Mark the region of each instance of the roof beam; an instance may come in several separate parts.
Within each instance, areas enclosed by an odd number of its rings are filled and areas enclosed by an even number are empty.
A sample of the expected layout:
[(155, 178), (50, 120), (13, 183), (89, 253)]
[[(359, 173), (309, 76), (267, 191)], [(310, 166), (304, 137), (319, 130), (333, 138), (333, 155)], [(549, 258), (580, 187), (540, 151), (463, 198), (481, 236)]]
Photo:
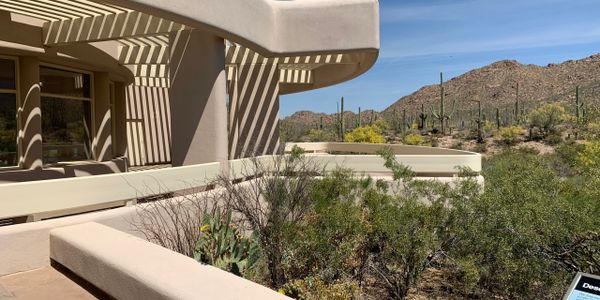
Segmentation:
[(184, 25), (135, 11), (125, 10), (120, 11), (106, 11), (102, 14), (92, 16), (78, 17), (66, 19), (47, 21), (43, 27), (43, 43), (48, 46), (65, 44), (70, 43), (79, 43), (128, 38), (143, 36), (163, 34), (187, 28)]

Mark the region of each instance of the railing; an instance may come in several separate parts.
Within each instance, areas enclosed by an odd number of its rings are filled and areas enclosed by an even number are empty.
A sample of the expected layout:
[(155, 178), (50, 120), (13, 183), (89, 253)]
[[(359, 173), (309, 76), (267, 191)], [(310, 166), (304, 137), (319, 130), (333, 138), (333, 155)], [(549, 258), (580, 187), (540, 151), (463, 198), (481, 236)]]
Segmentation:
[[(12, 183), (0, 185), (0, 220), (20, 217), (32, 221), (126, 205), (133, 200), (158, 194), (174, 192), (208, 185), (220, 174), (225, 171), (236, 176), (249, 176), (253, 166), (247, 159), (229, 161), (224, 170), (219, 163), (214, 163), (135, 172), (17, 183)], [(481, 172), (481, 156), (476, 153), (438, 148), (391, 145), (392, 149), (396, 154), (398, 160), (421, 176), (444, 177), (456, 175), (460, 166), (469, 168), (476, 172)], [(327, 143), (288, 144), (288, 151), (295, 145), (312, 152), (335, 152), (368, 153), (364, 155), (351, 155), (309, 154), (314, 161), (325, 166), (325, 170), (331, 170), (339, 166), (350, 168), (358, 172), (373, 173), (390, 173), (383, 165), (383, 159), (373, 153), (387, 145)], [(258, 159), (269, 160), (272, 156), (263, 156)]]

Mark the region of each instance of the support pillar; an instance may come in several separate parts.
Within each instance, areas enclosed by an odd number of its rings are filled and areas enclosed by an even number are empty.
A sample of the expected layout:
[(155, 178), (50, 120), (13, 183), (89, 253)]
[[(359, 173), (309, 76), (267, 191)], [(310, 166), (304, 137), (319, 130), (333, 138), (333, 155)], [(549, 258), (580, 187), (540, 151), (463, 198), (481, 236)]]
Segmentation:
[(94, 104), (94, 123), (95, 133), (92, 144), (95, 159), (98, 161), (106, 161), (112, 159), (112, 135), (110, 103), (110, 85), (109, 74), (105, 72), (94, 72)]
[(225, 47), (224, 40), (207, 32), (196, 30), (185, 30), (170, 34), (170, 89), (172, 166), (180, 166), (216, 162), (226, 163), (228, 156), (225, 63)]
[(230, 81), (229, 85), (230, 105), (229, 115), (230, 123), (230, 159), (237, 159), (247, 157), (276, 154), (280, 150), (279, 127), (279, 84), (280, 76), (277, 62), (269, 61), (261, 64), (251, 63), (238, 65), (234, 68), (230, 68)]
[(26, 169), (42, 169), (43, 164), (41, 106), (39, 60), (35, 57), (21, 57), (19, 66), (20, 74), (19, 78), (20, 82), (19, 120), (20, 124), (19, 134), (20, 160), (20, 165)]
[(114, 132), (115, 136), (113, 139), (115, 143), (113, 146), (115, 156), (120, 157), (126, 156), (127, 152), (127, 134), (126, 111), (126, 85), (122, 82), (114, 82), (114, 103), (113, 107), (114, 111), (113, 115), (115, 119), (113, 123), (115, 126)]

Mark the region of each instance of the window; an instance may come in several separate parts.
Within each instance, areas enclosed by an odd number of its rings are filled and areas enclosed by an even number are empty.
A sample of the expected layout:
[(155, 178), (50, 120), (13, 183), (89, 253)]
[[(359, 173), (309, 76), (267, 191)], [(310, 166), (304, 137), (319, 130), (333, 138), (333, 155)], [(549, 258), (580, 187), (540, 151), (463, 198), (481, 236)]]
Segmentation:
[(44, 164), (50, 164), (67, 161), (87, 160), (92, 158), (91, 146), (92, 124), (91, 120), (92, 112), (90, 84), (90, 75), (81, 73), (56, 69), (48, 67), (40, 67), (41, 94), (42, 126), (42, 140), (43, 160)]
[(16, 98), (16, 60), (0, 58), (0, 167), (14, 166), (18, 165), (17, 135)]

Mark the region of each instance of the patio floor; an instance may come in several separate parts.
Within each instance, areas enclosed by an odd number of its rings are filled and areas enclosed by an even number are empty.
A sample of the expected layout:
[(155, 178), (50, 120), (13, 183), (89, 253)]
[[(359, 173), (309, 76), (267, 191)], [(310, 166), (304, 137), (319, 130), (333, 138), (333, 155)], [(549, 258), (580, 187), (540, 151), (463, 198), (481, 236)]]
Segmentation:
[(105, 299), (110, 298), (89, 284), (67, 270), (59, 266), (53, 267), (48, 266), (43, 268), (25, 272), (8, 275), (0, 277), (0, 300), (13, 300), (17, 299), (21, 300), (38, 299), (59, 299), (63, 300), (78, 299), (86, 300), (91, 299)]

